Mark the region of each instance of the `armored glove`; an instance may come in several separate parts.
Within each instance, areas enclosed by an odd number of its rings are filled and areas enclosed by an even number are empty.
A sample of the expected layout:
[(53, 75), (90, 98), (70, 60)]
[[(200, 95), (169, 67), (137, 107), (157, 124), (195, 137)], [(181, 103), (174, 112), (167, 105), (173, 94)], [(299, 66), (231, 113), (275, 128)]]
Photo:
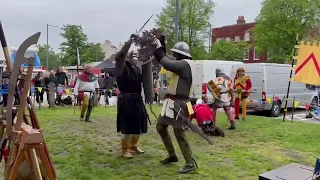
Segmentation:
[(130, 37), (131, 40), (135, 40), (140, 36), (137, 34), (131, 34)]
[(162, 45), (159, 39), (155, 38), (153, 42), (152, 41), (152, 45), (156, 47), (156, 49), (160, 49), (158, 48), (162, 47)]

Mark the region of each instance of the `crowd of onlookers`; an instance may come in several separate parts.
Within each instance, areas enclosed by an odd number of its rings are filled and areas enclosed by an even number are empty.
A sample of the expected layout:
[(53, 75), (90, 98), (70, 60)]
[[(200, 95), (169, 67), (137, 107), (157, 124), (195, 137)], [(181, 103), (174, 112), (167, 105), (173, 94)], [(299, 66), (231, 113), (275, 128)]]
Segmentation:
[[(49, 93), (49, 87), (50, 83), (54, 84), (56, 88), (59, 86), (69, 86), (69, 80), (67, 75), (60, 66), (56, 71), (51, 70), (48, 74), (42, 71), (39, 71), (32, 80), (32, 84), (34, 88), (36, 98), (36, 102), (41, 105), (43, 105), (44, 97), (44, 93)], [(113, 76), (106, 72), (105, 75), (98, 76), (98, 80), (100, 89), (99, 100), (101, 95), (105, 93), (105, 97), (110, 97), (118, 94), (120, 92), (116, 92), (117, 86), (116, 80)], [(154, 76), (153, 84), (154, 94), (154, 101), (160, 103), (160, 97), (159, 99), (161, 83), (159, 76)], [(10, 74), (8, 71), (4, 71), (1, 75), (2, 80), (1, 89), (5, 90), (9, 88), (9, 80)], [(24, 84), (19, 82), (20, 79), (24, 79), (25, 74), (24, 70), (25, 69), (21, 67), (19, 71), (18, 80), (18, 88), (21, 89), (23, 88)], [(3, 98), (3, 105), (6, 106), (7, 104), (7, 94), (2, 94)], [(109, 98), (105, 98), (107, 104), (109, 104), (108, 99)], [(30, 95), (31, 97), (31, 90)], [(47, 97), (48, 99), (48, 94)]]

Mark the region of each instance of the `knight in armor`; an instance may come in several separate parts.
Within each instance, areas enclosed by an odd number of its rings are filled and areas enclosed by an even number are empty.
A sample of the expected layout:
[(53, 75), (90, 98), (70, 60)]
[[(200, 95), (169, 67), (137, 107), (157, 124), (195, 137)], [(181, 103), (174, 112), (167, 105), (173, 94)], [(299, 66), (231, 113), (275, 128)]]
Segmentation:
[(196, 104), (192, 106), (194, 111), (194, 114), (190, 116), (191, 121), (194, 117), (197, 121), (197, 123), (199, 127), (203, 130), (203, 132), (209, 135), (218, 136), (224, 137), (225, 135), (223, 131), (215, 125), (212, 114), (211, 109), (202, 99), (198, 99), (196, 102)]
[(173, 108), (178, 109), (183, 116), (187, 118), (194, 113), (190, 101), (195, 84), (195, 65), (189, 52), (189, 47), (187, 43), (183, 42), (178, 42), (171, 50), (175, 59), (171, 59), (166, 55), (165, 48), (164, 38), (163, 36), (154, 40), (153, 44), (156, 48), (154, 55), (156, 59), (167, 71), (169, 81), (167, 89), (167, 93), (163, 102), (162, 110), (157, 122), (156, 128), (168, 152), (168, 157), (160, 161), (163, 164), (167, 164), (178, 161), (172, 141), (168, 131), (168, 126), (172, 124), (174, 133), (179, 145), (181, 151), (186, 162), (186, 165), (181, 168), (178, 172), (181, 173), (187, 173), (197, 169), (196, 163), (192, 156), (192, 154), (185, 133), (183, 120), (171, 109)]
[(241, 100), (242, 116), (242, 120), (246, 121), (246, 116), (247, 106), (246, 102), (247, 98), (250, 94), (250, 90), (252, 86), (251, 81), (249, 76), (245, 75), (245, 71), (244, 68), (239, 68), (238, 67), (237, 72), (234, 82), (235, 96), (235, 107), (234, 105), (235, 111), (235, 119), (239, 119), (240, 106), (240, 102)]
[(228, 117), (230, 123), (230, 127), (228, 129), (232, 130), (236, 128), (234, 118), (231, 111), (231, 107), (233, 104), (233, 96), (232, 81), (228, 76), (223, 73), (221, 69), (217, 68), (216, 71), (216, 78), (215, 83), (217, 86), (218, 90), (220, 94), (220, 98), (215, 98), (212, 106), (212, 110), (213, 118), (214, 122), (216, 122), (216, 112), (218, 108), (223, 108), (225, 112)]
[[(147, 84), (144, 84), (141, 70), (137, 63), (138, 63), (136, 58), (128, 58), (128, 52), (133, 42), (137, 37), (137, 35), (131, 35), (130, 39), (128, 40), (122, 48), (116, 55), (116, 75), (118, 88), (120, 92), (118, 96), (117, 109), (117, 132), (122, 132), (122, 156), (127, 159), (132, 158), (131, 150), (132, 150), (139, 154), (144, 153), (144, 151), (138, 147), (138, 144), (141, 134), (147, 133), (148, 124), (149, 118), (143, 100), (142, 95), (142, 85), (147, 87)], [(148, 85), (150, 85), (149, 90), (152, 91), (152, 79)], [(150, 66), (150, 72), (151, 70), (151, 63)]]
[(83, 99), (83, 102), (81, 110), (80, 119), (82, 121), (85, 115), (85, 121), (88, 122), (93, 122), (90, 120), (90, 116), (93, 109), (94, 103), (94, 93), (98, 93), (99, 85), (97, 79), (97, 78), (92, 72), (92, 66), (90, 65), (86, 65), (82, 74), (79, 75), (74, 88), (74, 94), (79, 97), (77, 98), (79, 99)]

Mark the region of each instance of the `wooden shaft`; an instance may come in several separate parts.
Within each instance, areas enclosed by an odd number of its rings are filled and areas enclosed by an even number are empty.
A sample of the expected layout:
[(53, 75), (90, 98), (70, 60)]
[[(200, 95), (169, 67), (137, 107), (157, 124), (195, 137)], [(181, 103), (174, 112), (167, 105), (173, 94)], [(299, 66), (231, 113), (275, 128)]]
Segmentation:
[[(5, 170), (4, 179), (4, 180), (8, 180), (12, 169), (12, 165), (11, 167), (10, 162), (12, 158), (16, 158), (16, 155), (15, 155), (17, 147), (16, 146), (13, 142), (12, 142), (10, 146), (10, 149), (8, 159)], [(17, 161), (19, 157), (17, 157), (17, 160), (15, 161)]]
[[(23, 89), (22, 95), (20, 101), (19, 109), (18, 114), (17, 120), (14, 127), (15, 127), (16, 132), (17, 131), (21, 130), (21, 125), (23, 121), (23, 118), (25, 110), (27, 98), (29, 93), (28, 89), (31, 82), (32, 73), (33, 69), (33, 63), (29, 63), (27, 71), (27, 74), (25, 78), (24, 91)], [(32, 61), (34, 60), (32, 59), (31, 59)]]
[(38, 159), (36, 155), (36, 152), (34, 148), (33, 148), (29, 150), (30, 154), (31, 166), (35, 176), (34, 179), (37, 180), (42, 180), (41, 171), (39, 165)]
[(53, 167), (50, 166), (51, 163), (49, 161), (50, 158), (47, 156), (46, 151), (44, 148), (45, 147), (39, 149), (39, 153), (41, 160), (45, 167), (47, 175), (49, 180), (55, 180), (56, 178), (55, 172)]
[(5, 126), (6, 125), (2, 124), (0, 126), (0, 135), (1, 141), (4, 135), (5, 127)]
[(25, 154), (25, 150), (24, 149), (17, 153), (17, 158), (14, 163), (13, 166), (9, 166), (8, 164), (6, 171), (4, 180), (16, 180), (16, 177), (18, 173), (19, 168), (23, 160), (24, 154)]
[(2, 47), (4, 53), (7, 66), (8, 70), (11, 71), (12, 69), (12, 65), (9, 52), (7, 45), (6, 39), (4, 33), (4, 32), (1, 21), (0, 22), (0, 40)]
[(3, 47), (3, 50), (6, 62), (8, 70), (11, 71), (12, 69), (12, 65), (9, 52), (8, 47)]
[[(37, 117), (36, 113), (35, 113), (31, 104), (31, 100), (28, 96), (27, 101), (31, 106), (30, 113), (30, 117), (31, 121), (34, 126), (33, 128), (38, 129), (40, 129), (40, 125), (38, 120)], [(46, 144), (46, 142), (43, 142), (44, 150), (45, 153), (47, 157), (47, 159), (51, 168), (53, 172), (54, 177), (57, 177), (56, 174), (54, 166), (51, 159), (50, 153)]]

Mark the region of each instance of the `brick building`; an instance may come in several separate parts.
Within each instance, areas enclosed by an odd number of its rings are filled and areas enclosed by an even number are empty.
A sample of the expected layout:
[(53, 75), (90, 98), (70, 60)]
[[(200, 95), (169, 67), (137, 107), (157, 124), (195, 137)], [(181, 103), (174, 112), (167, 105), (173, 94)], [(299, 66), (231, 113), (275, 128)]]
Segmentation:
[(244, 53), (243, 63), (257, 63), (266, 62), (267, 58), (267, 54), (266, 52), (260, 55), (260, 57), (256, 50), (256, 49), (253, 44), (252, 37), (250, 33), (253, 28), (254, 28), (255, 24), (256, 23), (246, 23), (244, 16), (239, 16), (237, 22), (237, 24), (231, 25), (215, 28), (212, 29), (212, 42), (214, 43), (218, 41), (223, 39), (230, 40), (235, 42), (240, 41), (246, 41), (253, 46), (249, 49), (247, 50), (249, 51), (245, 52)]

